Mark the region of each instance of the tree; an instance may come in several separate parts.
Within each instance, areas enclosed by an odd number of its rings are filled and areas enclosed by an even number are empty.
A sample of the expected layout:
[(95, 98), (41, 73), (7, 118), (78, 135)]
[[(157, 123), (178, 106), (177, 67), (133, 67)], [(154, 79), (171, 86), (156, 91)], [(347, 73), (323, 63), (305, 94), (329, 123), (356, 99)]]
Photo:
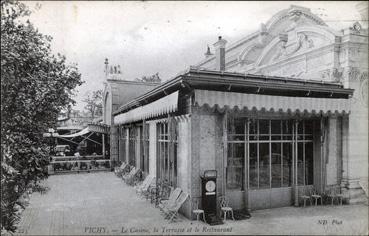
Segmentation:
[(161, 81), (161, 77), (160, 79), (159, 74), (158, 72), (150, 76), (142, 76), (141, 79), (137, 78), (136, 77), (136, 81), (147, 82), (153, 82), (160, 83)]
[(101, 88), (100, 90), (92, 91), (93, 92), (89, 91), (86, 96), (86, 98), (82, 101), (86, 103), (85, 110), (90, 114), (92, 118), (95, 118), (95, 116), (102, 116), (102, 98), (103, 92)]
[(74, 92), (74, 88), (82, 84), (81, 77), (75, 65), (67, 65), (65, 57), (59, 54), (53, 55), (50, 48), (51, 37), (38, 32), (38, 31), (27, 18), (31, 13), (23, 3), (12, 0), (1, 1), (1, 185), (2, 189), (1, 196), (1, 229), (13, 232), (17, 229), (15, 225), (18, 219), (17, 210), (20, 204), (18, 199), (25, 192), (29, 185), (47, 177), (46, 167), (48, 163), (48, 151), (47, 144), (42, 135), (48, 128), (55, 127), (58, 114), (61, 110), (74, 102), (71, 98)]

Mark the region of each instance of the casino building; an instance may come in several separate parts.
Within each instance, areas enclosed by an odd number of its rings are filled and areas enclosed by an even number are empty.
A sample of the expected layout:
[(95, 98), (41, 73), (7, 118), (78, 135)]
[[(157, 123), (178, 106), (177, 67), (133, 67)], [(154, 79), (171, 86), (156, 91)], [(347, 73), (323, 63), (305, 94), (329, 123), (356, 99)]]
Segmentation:
[[(305, 7), (293, 6), (277, 13), (256, 32), (230, 44), (220, 37), (214, 44), (214, 55), (208, 50), (203, 61), (163, 83), (155, 86), (121, 104), (114, 110), (104, 109), (104, 117), (109, 117), (111, 128), (111, 158), (128, 163), (156, 176), (158, 181), (181, 189), (189, 194), (191, 199), (201, 199), (201, 175), (207, 170), (217, 170), (216, 187), (217, 197), (227, 196), (233, 209), (258, 209), (298, 205), (299, 189), (313, 185), (320, 193), (328, 186), (338, 186), (348, 195), (350, 203), (367, 201), (365, 193), (368, 175), (368, 30), (356, 21), (350, 28), (335, 31)], [(180, 208), (183, 214), (190, 218), (192, 206), (190, 199)], [(105, 88), (105, 104), (118, 95)]]

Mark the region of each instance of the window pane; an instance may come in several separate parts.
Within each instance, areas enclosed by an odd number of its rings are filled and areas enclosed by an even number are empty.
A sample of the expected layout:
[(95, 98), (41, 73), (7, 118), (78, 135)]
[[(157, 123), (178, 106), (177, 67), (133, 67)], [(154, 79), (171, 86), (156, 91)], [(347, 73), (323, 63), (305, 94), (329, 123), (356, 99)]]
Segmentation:
[(302, 140), (303, 138), (303, 137), (304, 121), (299, 121), (298, 123), (297, 130), (298, 134), (297, 132), (297, 138), (298, 140)]
[(244, 175), (244, 144), (242, 143), (235, 143), (231, 144), (228, 144), (228, 151), (227, 172), (227, 188), (230, 189), (243, 189)]
[(259, 152), (259, 187), (262, 188), (269, 188), (270, 186), (270, 175), (269, 148), (269, 143), (260, 143), (259, 146), (260, 147)]
[(271, 120), (271, 132), (272, 140), (281, 140), (281, 133), (282, 135), (281, 126), (281, 121), (279, 120)]
[(282, 184), (283, 187), (291, 186), (292, 184), (292, 144), (290, 143), (283, 143), (283, 155), (282, 166), (283, 166), (282, 170), (283, 174), (282, 172), (283, 177)]
[(304, 131), (305, 133), (305, 140), (313, 140), (314, 125), (312, 124), (314, 124), (313, 120), (306, 120), (305, 123)]
[(257, 143), (253, 143), (249, 144), (249, 185), (251, 189), (258, 188), (258, 176), (257, 167), (258, 169), (257, 160)]
[(304, 151), (303, 149), (304, 143), (298, 143), (298, 149), (297, 154), (298, 152), (298, 159), (297, 157), (298, 162), (297, 173), (298, 181), (298, 185), (304, 185), (304, 168), (303, 157)]
[(288, 120), (284, 120), (283, 122), (282, 120), (282, 129), (284, 140), (292, 140), (292, 121)]
[(259, 132), (260, 136), (259, 139), (262, 140), (269, 140), (269, 120), (259, 120)]
[(231, 141), (242, 141), (246, 138), (244, 137), (245, 133), (245, 119), (235, 118), (231, 118), (229, 119), (228, 128), (228, 139)]
[(314, 182), (314, 178), (313, 173), (314, 175), (313, 160), (313, 143), (311, 142), (309, 142), (305, 144), (305, 171), (306, 175), (305, 177), (307, 186), (308, 185), (312, 185)]
[(259, 139), (257, 137), (257, 125), (258, 121), (254, 119), (251, 119), (249, 125), (249, 140), (251, 141)]
[(281, 187), (281, 164), (281, 143), (273, 143), (271, 144), (272, 150), (272, 160), (271, 158), (272, 164), (271, 168), (272, 180), (272, 188)]

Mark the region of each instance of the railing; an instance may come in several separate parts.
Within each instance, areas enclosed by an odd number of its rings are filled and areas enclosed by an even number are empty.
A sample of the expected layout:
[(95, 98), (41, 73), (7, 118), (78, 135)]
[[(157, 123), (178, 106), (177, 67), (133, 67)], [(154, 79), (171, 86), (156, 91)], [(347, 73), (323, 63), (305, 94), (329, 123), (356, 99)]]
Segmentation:
[(77, 159), (74, 157), (59, 157), (56, 159), (54, 159), (50, 162), (48, 170), (49, 174), (65, 173), (82, 172), (108, 171), (110, 171), (111, 167), (111, 163), (109, 159), (89, 159), (91, 160), (83, 159)]

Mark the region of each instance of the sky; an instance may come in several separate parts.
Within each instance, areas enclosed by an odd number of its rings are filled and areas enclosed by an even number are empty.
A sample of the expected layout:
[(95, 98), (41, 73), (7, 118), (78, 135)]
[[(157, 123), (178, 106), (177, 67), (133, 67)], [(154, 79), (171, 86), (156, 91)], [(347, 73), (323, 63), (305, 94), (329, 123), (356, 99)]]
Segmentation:
[(159, 72), (159, 76), (164, 81), (203, 59), (208, 44), (211, 48), (219, 35), (231, 43), (259, 29), (261, 23), (266, 23), (274, 14), (293, 5), (308, 7), (314, 13), (321, 17), (328, 25), (337, 30), (351, 26), (356, 20), (360, 20), (360, 16), (355, 6), (358, 2), (331, 1), (299, 2), (288, 1), (274, 2), (264, 2), (238, 1), (234, 2), (206, 1), (202, 2), (180, 1), (170, 2), (146, 1), (43, 1), (41, 2), (29, 1), (24, 2), (33, 11), (29, 20), (43, 33), (53, 37), (52, 46), (53, 52), (65, 55), (69, 63), (77, 63), (80, 72), (85, 83), (76, 89), (76, 97), (77, 105), (73, 108), (82, 110), (85, 104), (81, 101), (88, 91), (103, 89), (104, 75), (104, 60), (108, 57), (110, 65), (120, 65), (124, 79), (131, 80)]

